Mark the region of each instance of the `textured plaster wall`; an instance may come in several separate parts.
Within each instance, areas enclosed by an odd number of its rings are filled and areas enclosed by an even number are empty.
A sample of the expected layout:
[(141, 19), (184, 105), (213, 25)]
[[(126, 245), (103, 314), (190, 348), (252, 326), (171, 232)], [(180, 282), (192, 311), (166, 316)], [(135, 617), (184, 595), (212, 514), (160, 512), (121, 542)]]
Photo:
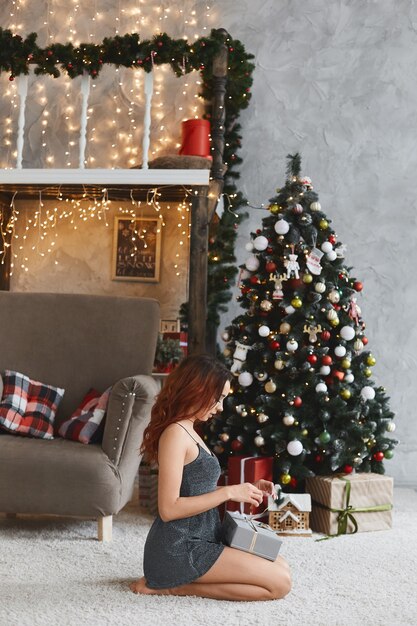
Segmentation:
[[(346, 264), (353, 267), (354, 275), (365, 283), (359, 302), (367, 328), (369, 347), (377, 358), (374, 380), (386, 387), (393, 409), (397, 414), (397, 436), (401, 441), (393, 460), (386, 463), (387, 469), (399, 482), (417, 484), (417, 415), (416, 411), (417, 341), (416, 321), (417, 209), (416, 171), (417, 167), (417, 2), (409, 0), (265, 0), (240, 0), (238, 12), (234, 1), (219, 2), (222, 24), (257, 57), (252, 101), (242, 120), (243, 147), (240, 188), (254, 206), (267, 202), (284, 179), (286, 154), (298, 151), (302, 153), (304, 174), (311, 177), (325, 211), (331, 219), (340, 240), (347, 244)], [(246, 257), (244, 246), (266, 212), (250, 209), (250, 218), (239, 229), (237, 254), (240, 264)], [(222, 321), (223, 328), (240, 310), (235, 301)]]

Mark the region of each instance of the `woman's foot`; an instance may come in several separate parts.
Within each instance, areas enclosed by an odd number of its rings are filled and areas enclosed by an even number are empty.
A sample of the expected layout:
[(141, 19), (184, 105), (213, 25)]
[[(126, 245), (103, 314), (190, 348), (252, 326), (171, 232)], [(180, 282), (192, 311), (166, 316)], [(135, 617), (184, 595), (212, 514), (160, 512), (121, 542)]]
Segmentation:
[(168, 594), (168, 590), (162, 589), (152, 589), (147, 586), (145, 577), (139, 578), (139, 580), (129, 584), (131, 591), (137, 594), (156, 595), (154, 594), (160, 595), (164, 595)]

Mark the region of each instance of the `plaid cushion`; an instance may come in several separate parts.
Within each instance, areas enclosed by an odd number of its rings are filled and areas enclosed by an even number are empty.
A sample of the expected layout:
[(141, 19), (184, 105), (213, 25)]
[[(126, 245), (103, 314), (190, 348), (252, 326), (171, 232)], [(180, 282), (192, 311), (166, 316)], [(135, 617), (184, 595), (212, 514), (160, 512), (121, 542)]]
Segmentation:
[(64, 389), (58, 388), (33, 380), (21, 373), (12, 371), (6, 370), (3, 377), (3, 383), (4, 387), (2, 400), (0, 404), (0, 427), (14, 433), (46, 439), (53, 439), (53, 424), (57, 408), (64, 394)]
[(100, 442), (104, 429), (104, 418), (110, 394), (111, 388), (110, 386), (104, 393), (100, 395), (95, 390), (91, 389), (84, 398), (81, 404), (67, 421), (63, 422), (58, 430), (61, 437), (86, 444)]

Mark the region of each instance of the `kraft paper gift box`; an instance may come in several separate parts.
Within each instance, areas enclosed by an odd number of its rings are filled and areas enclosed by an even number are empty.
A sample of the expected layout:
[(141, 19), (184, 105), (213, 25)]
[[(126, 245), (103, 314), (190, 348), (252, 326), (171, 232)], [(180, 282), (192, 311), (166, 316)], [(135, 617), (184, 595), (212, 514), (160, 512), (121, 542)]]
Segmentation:
[[(245, 482), (254, 483), (260, 479), (272, 481), (273, 467), (273, 457), (256, 457), (235, 456), (228, 458), (228, 485), (240, 484)], [(250, 514), (250, 504), (246, 503), (244, 506), (240, 506), (239, 503), (229, 501), (226, 508), (230, 511), (239, 511), (242, 513)], [(262, 503), (258, 509), (262, 511)]]
[(358, 473), (356, 474), (328, 476), (318, 476), (306, 479), (306, 491), (311, 494), (312, 502), (312, 511), (310, 515), (310, 525), (313, 530), (330, 535), (390, 529), (392, 524), (393, 478), (373, 473)]
[(226, 511), (222, 528), (224, 541), (228, 546), (258, 555), (263, 558), (273, 561), (277, 558), (282, 542), (273, 530), (267, 525), (246, 517), (239, 513)]

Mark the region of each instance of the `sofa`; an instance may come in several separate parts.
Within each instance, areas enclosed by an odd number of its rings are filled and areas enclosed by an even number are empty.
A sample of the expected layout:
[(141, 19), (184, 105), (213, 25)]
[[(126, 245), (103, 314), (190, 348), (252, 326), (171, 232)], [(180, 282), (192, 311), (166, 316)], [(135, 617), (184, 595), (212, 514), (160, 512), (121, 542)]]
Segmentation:
[[(158, 387), (151, 375), (159, 326), (159, 305), (156, 299), (70, 294), (0, 292), (0, 374), (6, 370), (20, 371), (32, 379), (66, 389), (56, 413), (53, 439), (48, 440), (11, 433), (3, 428), (0, 434), (0, 512), (12, 517), (21, 514), (44, 514), (96, 518), (98, 522), (98, 540), (109, 541), (112, 534), (112, 516), (117, 514), (132, 497), (134, 483), (141, 459), (139, 449)], [(103, 390), (111, 386), (101, 443), (86, 444), (56, 436), (60, 424), (70, 416), (90, 387)]]

